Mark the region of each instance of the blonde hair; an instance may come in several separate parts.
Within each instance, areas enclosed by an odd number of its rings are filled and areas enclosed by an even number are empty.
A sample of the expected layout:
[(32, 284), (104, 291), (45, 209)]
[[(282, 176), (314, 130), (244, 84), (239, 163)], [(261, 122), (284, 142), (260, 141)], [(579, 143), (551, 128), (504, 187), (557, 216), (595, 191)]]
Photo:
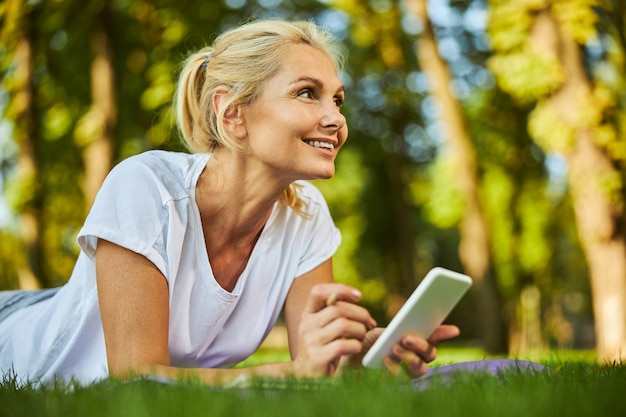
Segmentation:
[[(246, 107), (254, 103), (259, 96), (266, 82), (276, 74), (282, 65), (282, 55), (287, 45), (300, 44), (309, 45), (323, 52), (330, 60), (337, 70), (341, 68), (342, 60), (338, 45), (332, 35), (312, 22), (304, 21), (291, 22), (271, 19), (250, 22), (226, 32), (217, 37), (213, 45), (191, 54), (184, 62), (179, 78), (175, 99), (178, 127), (187, 146), (193, 152), (212, 152), (219, 147), (225, 147), (235, 151), (246, 151), (224, 128), (223, 121), (227, 109), (237, 105)], [(303, 214), (303, 203), (296, 192), (295, 184), (291, 184), (283, 193), (281, 200), (299, 213)], [(215, 93), (225, 88), (230, 92), (217, 114), (213, 111), (212, 100)]]

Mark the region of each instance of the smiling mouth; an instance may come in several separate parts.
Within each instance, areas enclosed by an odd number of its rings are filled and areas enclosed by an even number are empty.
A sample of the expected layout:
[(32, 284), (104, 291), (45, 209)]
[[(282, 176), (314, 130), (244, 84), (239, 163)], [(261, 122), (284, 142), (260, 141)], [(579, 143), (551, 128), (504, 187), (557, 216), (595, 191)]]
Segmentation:
[(332, 143), (314, 140), (303, 140), (303, 142), (309, 145), (317, 148), (321, 148), (325, 149), (334, 150), (335, 146)]

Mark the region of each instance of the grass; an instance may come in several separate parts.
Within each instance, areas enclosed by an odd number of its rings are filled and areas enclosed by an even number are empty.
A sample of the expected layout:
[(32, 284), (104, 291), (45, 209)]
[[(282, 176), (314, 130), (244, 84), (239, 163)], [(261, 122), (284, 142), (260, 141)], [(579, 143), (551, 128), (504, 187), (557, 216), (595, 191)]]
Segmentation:
[[(543, 361), (551, 369), (537, 374), (520, 371), (509, 371), (497, 377), (480, 374), (455, 375), (450, 382), (436, 381), (427, 389), (419, 391), (414, 389), (410, 381), (374, 371), (352, 372), (333, 380), (298, 380), (254, 379), (239, 387), (221, 388), (192, 383), (165, 384), (148, 380), (137, 380), (129, 382), (109, 380), (89, 386), (65, 385), (38, 387), (18, 383), (14, 378), (6, 378), (0, 386), (0, 416), (87, 416), (91, 417), (106, 416), (152, 417), (169, 416), (328, 416), (503, 416), (626, 416), (624, 394), (626, 387), (626, 365), (599, 365), (585, 359), (585, 354), (561, 353), (558, 357), (553, 355)], [(480, 351), (449, 348), (441, 352), (439, 361), (475, 360)], [(285, 352), (265, 352), (255, 356), (250, 361), (283, 359)]]

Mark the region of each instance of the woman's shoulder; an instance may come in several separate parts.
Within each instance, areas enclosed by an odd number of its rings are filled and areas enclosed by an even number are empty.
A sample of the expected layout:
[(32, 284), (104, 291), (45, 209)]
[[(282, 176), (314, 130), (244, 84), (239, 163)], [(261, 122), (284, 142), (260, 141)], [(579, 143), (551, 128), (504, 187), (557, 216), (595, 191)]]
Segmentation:
[(175, 171), (179, 170), (184, 172), (200, 163), (205, 162), (208, 158), (208, 154), (194, 154), (179, 152), (160, 150), (150, 150), (127, 157), (117, 164), (114, 169), (142, 168), (159, 172), (168, 171)]
[(208, 157), (206, 154), (191, 154), (180, 152), (157, 150), (152, 150), (131, 156), (123, 160), (112, 169), (109, 176), (125, 182), (151, 184), (161, 184), (168, 188), (174, 184), (176, 188), (180, 187), (188, 189), (193, 187), (196, 179), (206, 164)]

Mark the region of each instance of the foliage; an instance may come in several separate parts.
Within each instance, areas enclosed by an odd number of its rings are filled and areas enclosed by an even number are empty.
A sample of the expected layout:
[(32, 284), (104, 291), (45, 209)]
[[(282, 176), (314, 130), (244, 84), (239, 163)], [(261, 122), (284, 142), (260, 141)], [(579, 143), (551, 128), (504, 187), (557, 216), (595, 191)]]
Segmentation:
[[(110, 27), (116, 89), (115, 161), (148, 149), (183, 150), (175, 130), (170, 104), (179, 63), (187, 52), (209, 43), (217, 32), (252, 17), (312, 18), (327, 26), (346, 46), (347, 64), (342, 76), (348, 93), (345, 110), (350, 126), (350, 137), (338, 159), (336, 179), (319, 183), (343, 236), (343, 245), (333, 262), (338, 279), (363, 288), (365, 302), (381, 320), (393, 309), (392, 298), (405, 298), (431, 266), (438, 265), (460, 270), (457, 227), (464, 207), (452, 184), (450, 163), (440, 156), (447, 143), (438, 119), (438, 105), (429, 98), (426, 76), (416, 63), (415, 36), (420, 33), (420, 22), (406, 13), (402, 2), (383, 0), (331, 0), (194, 2), (190, 0), (99, 0), (86, 3), (73, 0), (26, 2), (12, 0), (1, 4), (0, 67), (3, 91), (0, 102), (4, 118), (12, 121), (21, 101), (14, 88), (19, 79), (14, 60), (15, 46), (24, 29), (32, 29), (35, 70), (35, 101), (37, 158), (40, 175), (36, 178), (15, 177), (16, 152), (0, 154), (3, 196), (17, 214), (31, 203), (37, 191), (41, 193), (46, 282), (56, 286), (69, 277), (78, 250), (74, 241), (85, 215), (81, 183), (85, 170), (82, 153), (101, 124), (91, 109), (90, 40), (94, 27), (103, 21)], [(454, 75), (453, 89), (464, 110), (477, 155), (481, 196), (490, 228), (496, 278), (504, 300), (513, 305), (526, 285), (535, 285), (541, 290), (544, 313), (551, 312), (552, 323), (563, 323), (563, 316), (576, 330), (571, 338), (559, 338), (561, 345), (576, 344), (581, 322), (589, 321), (588, 288), (585, 262), (579, 249), (570, 202), (558, 174), (551, 171), (554, 153), (571, 147), (571, 134), (546, 109), (531, 104), (557, 87), (564, 76), (552, 57), (534, 55), (525, 47), (534, 12), (546, 6), (546, 0), (492, 1), (490, 11), (484, 1), (470, 1), (430, 2), (431, 17), (442, 53)], [(580, 5), (597, 5), (591, 1), (560, 0), (551, 2), (556, 13), (597, 58), (588, 60), (588, 69), (599, 81), (592, 96), (580, 104), (588, 109), (584, 122), (597, 127), (599, 141), (621, 162), (626, 155), (623, 139), (624, 113), (624, 42), (609, 19), (624, 19), (623, 12), (602, 8), (594, 15)], [(21, 250), (17, 228), (15, 223), (0, 230), (0, 287), (15, 287), (15, 262)], [(606, 188), (619, 194), (622, 178), (605, 178)], [(470, 322), (474, 312), (466, 304), (456, 318)], [(491, 12), (487, 34), (480, 18)], [(574, 298), (583, 300), (577, 304), (564, 301)], [(556, 340), (554, 329), (545, 338)]]

